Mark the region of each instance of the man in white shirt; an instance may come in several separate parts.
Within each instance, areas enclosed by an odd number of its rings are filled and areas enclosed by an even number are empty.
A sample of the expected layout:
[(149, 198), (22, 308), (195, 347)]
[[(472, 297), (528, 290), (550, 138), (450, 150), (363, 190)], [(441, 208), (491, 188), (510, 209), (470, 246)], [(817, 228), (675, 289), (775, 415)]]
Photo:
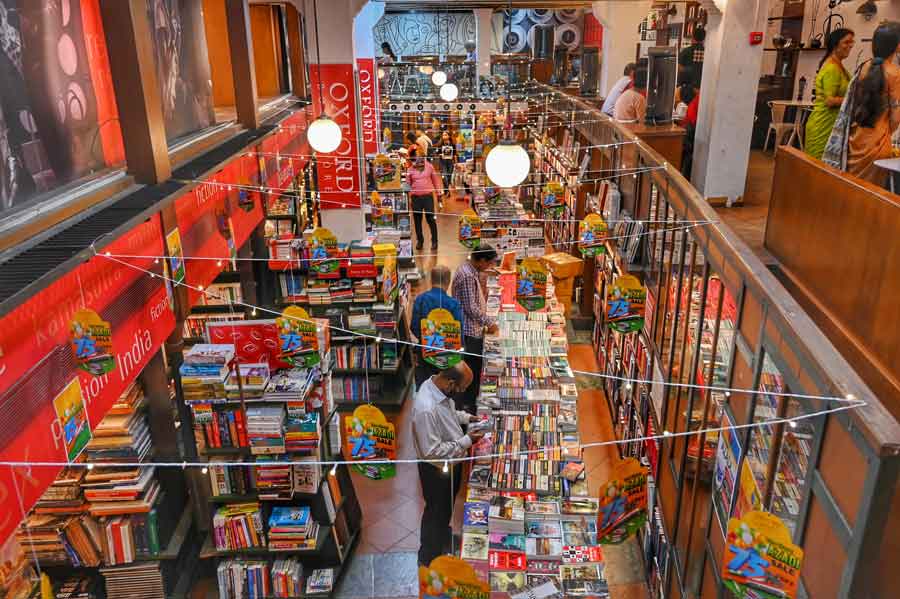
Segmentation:
[(429, 158), (432, 141), (424, 131), (420, 129), (416, 129), (416, 142), (422, 151), (421, 155), (427, 159)]
[(615, 83), (604, 102), (601, 111), (609, 116), (613, 116), (616, 102), (624, 91), (631, 86), (634, 78), (634, 74), (638, 66), (638, 63), (629, 63), (624, 70), (624, 76)]
[(451, 539), (450, 521), (455, 498), (461, 485), (462, 462), (449, 463), (448, 460), (465, 456), (471, 446), (483, 437), (484, 431), (463, 432), (463, 425), (476, 421), (477, 417), (455, 409), (452, 395), (462, 392), (472, 383), (473, 373), (464, 361), (456, 365), (433, 375), (423, 383), (416, 393), (412, 411), (412, 429), (417, 458), (422, 461), (417, 464), (425, 505), (421, 521), (418, 564), (428, 566), (434, 558), (449, 550)]

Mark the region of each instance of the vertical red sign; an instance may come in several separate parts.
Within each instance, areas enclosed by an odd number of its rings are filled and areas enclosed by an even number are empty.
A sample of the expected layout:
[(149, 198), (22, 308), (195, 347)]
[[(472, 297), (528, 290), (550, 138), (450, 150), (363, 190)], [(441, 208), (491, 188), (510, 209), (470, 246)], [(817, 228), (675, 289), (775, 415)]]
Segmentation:
[(374, 58), (357, 58), (357, 65), (359, 80), (359, 90), (361, 113), (361, 121), (360, 126), (363, 145), (363, 152), (367, 155), (378, 153), (378, 121), (377, 117), (378, 105), (376, 66)]
[(587, 12), (584, 17), (583, 36), (583, 46), (587, 47), (602, 48), (603, 32), (603, 27), (594, 15)]
[[(324, 108), (326, 115), (335, 121), (341, 129), (343, 134), (340, 144), (334, 152), (326, 154), (317, 154), (317, 168), (319, 189), (321, 194), (320, 205), (321, 209), (359, 208), (361, 204), (360, 195), (361, 186), (359, 174), (359, 160), (355, 106), (355, 84), (353, 74), (353, 64), (323, 64), (312, 66), (310, 70), (313, 93), (313, 103), (316, 110), (320, 110), (320, 96), (324, 95)], [(321, 89), (319, 79), (320, 75), (323, 83)]]

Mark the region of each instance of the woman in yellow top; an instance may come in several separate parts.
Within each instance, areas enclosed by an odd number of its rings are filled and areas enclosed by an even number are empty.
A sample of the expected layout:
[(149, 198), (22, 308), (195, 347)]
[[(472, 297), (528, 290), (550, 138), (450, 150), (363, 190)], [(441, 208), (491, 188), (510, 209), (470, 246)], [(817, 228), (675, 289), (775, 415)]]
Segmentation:
[(887, 183), (887, 172), (873, 164), (879, 159), (890, 158), (893, 153), (891, 140), (892, 134), (900, 125), (900, 67), (895, 63), (900, 47), (900, 23), (887, 21), (877, 27), (873, 35), (873, 60), (862, 67), (851, 92), (853, 110), (848, 147), (847, 172), (881, 186)]
[(826, 54), (820, 63), (815, 82), (815, 105), (806, 123), (805, 152), (815, 158), (820, 160), (840, 109), (850, 81), (850, 75), (841, 62), (848, 57), (855, 43), (853, 30), (840, 28), (831, 32), (826, 39)]

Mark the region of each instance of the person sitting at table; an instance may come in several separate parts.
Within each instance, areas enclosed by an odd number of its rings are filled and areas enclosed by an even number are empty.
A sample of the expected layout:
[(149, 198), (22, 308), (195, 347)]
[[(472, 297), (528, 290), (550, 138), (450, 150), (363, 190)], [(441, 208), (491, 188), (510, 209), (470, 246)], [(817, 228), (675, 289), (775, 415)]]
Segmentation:
[(646, 110), (646, 91), (648, 75), (646, 68), (641, 67), (635, 71), (633, 87), (624, 91), (616, 102), (614, 109), (614, 118), (619, 121), (626, 122), (638, 122), (643, 121)]
[(854, 33), (851, 29), (839, 28), (831, 32), (826, 39), (826, 54), (820, 63), (818, 72), (815, 80), (814, 107), (806, 122), (805, 152), (816, 160), (821, 158), (842, 104), (851, 78), (842, 61), (848, 57), (855, 43)]
[(900, 22), (883, 22), (873, 34), (873, 59), (862, 67), (855, 83), (849, 92), (852, 102), (851, 123), (847, 151), (847, 172), (881, 186), (887, 184), (886, 172), (874, 164), (877, 160), (893, 157), (892, 134), (900, 124), (900, 68), (894, 63), (900, 47)]

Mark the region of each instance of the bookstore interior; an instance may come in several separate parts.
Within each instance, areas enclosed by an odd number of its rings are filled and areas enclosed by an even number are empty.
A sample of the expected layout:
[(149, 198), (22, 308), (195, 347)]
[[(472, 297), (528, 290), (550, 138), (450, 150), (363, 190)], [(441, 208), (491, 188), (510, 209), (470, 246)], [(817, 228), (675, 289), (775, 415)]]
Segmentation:
[[(879, 552), (891, 550), (877, 496), (898, 466), (872, 419), (884, 410), (864, 388), (854, 387), (802, 328), (760, 260), (745, 252), (679, 170), (582, 92), (598, 47), (589, 45), (590, 9), (495, 11), (512, 51), (495, 57), (486, 75), (464, 59), (468, 12), (379, 14), (369, 27), (370, 57), (337, 65), (319, 50), (318, 27), (336, 31), (343, 10), (308, 1), (212, 8), (217, 2), (148, 1), (149, 14), (95, 0), (62, 1), (67, 20), (77, 4), (83, 35), (123, 44), (103, 28), (120, 17), (152, 26), (161, 93), (130, 101), (118, 88), (89, 102), (145, 122), (92, 130), (106, 169), (148, 158), (141, 131), (150, 122), (169, 144), (172, 177), (119, 191), (117, 203), (99, 204), (79, 224), (63, 224), (3, 264), (4, 279), (0, 333), (0, 494), (3, 504), (0, 591), (5, 599), (430, 597), (436, 599), (599, 597), (881, 597)], [(472, 410), (444, 458), (423, 453), (417, 382), (457, 373), (475, 367)], [(230, 117), (216, 57), (240, 52), (232, 13), (271, 21), (281, 68), (257, 68), (252, 88), (261, 100), (250, 128), (240, 91), (242, 62), (234, 59)], [(448, 478), (449, 545), (423, 564), (420, 542), (441, 518), (420, 487), (421, 467)], [(25, 162), (38, 192), (64, 183), (34, 120)], [(439, 26), (430, 52), (416, 51), (398, 28), (432, 16)], [(462, 317), (440, 306), (411, 321), (426, 292), (441, 285), (460, 303)], [(479, 272), (474, 298), (456, 288), (457, 276), (486, 255), (497, 258)], [(192, 154), (182, 147), (202, 112), (210, 134)], [(535, 49), (548, 26), (562, 51), (543, 55)], [(107, 76), (132, 67), (103, 47)], [(149, 97), (162, 98), (164, 115), (134, 112)], [(199, 68), (213, 85), (205, 100), (192, 72)], [(453, 283), (429, 280), (444, 266), (453, 273)], [(248, 50), (264, 61), (257, 35)], [(421, 169), (435, 169), (422, 193)]]

